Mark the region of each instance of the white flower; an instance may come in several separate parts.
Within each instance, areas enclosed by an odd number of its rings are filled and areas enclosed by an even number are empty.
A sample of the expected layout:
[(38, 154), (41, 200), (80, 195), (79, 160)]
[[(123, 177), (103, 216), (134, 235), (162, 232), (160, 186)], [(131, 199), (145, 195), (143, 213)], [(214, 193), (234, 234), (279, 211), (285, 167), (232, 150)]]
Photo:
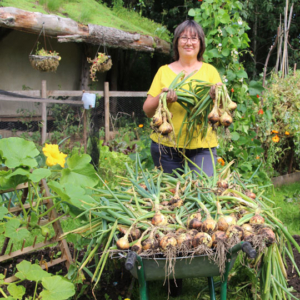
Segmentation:
[(243, 23), (241, 19), (239, 19), (238, 22), (239, 25), (242, 25)]
[(222, 47), (222, 43), (219, 43), (218, 46), (221, 47)]
[(243, 78), (242, 78), (238, 81), (243, 82)]
[(229, 151), (232, 151), (234, 148), (232, 144), (231, 144), (229, 148)]
[(224, 81), (227, 82), (229, 81), (225, 78)]
[(233, 52), (237, 55), (239, 53), (236, 51)]

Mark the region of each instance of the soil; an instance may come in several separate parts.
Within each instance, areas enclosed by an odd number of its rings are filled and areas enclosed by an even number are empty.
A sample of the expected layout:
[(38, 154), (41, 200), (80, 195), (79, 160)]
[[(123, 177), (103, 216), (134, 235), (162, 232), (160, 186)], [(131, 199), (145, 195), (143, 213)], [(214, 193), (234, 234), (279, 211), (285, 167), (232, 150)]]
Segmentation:
[[(300, 299), (300, 278), (297, 273), (292, 264), (292, 263), (289, 258), (286, 258), (288, 268), (287, 269), (288, 280), (289, 286), (293, 287), (296, 292), (294, 293), (293, 294)], [(294, 259), (299, 269), (300, 269), (300, 255), (293, 245), (292, 246), (294, 257)], [(296, 242), (300, 245), (300, 236), (296, 235), (293, 236)]]

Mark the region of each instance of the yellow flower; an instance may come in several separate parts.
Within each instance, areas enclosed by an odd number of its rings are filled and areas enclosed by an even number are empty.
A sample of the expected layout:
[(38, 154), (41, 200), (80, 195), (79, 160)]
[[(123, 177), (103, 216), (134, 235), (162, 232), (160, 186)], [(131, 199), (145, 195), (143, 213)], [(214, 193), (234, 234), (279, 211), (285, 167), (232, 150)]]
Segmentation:
[(280, 139), (278, 135), (274, 135), (276, 136), (272, 137), (272, 141), (276, 143), (277, 143), (281, 140)]
[(126, 298), (123, 300), (130, 300), (130, 298)]
[(139, 128), (143, 128), (144, 125), (143, 124), (139, 124)]
[(46, 163), (47, 166), (51, 166), (50, 167), (55, 165), (58, 164), (63, 168), (65, 163), (65, 158), (66, 160), (67, 155), (59, 151), (58, 145), (54, 144), (45, 144), (45, 147), (42, 149), (44, 154), (47, 158)]
[(291, 134), (287, 131), (285, 131), (285, 135), (289, 136)]
[(272, 133), (277, 134), (278, 134), (278, 131), (276, 130), (272, 130)]
[(223, 167), (225, 165), (225, 161), (221, 158), (218, 158), (217, 162), (218, 160), (218, 164), (219, 162)]

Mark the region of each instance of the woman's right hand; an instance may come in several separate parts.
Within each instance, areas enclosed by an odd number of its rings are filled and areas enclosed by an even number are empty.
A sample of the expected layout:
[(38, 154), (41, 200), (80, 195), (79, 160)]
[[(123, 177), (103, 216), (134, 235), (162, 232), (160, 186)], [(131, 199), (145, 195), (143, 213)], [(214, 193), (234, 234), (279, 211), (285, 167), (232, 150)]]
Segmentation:
[(175, 91), (171, 89), (165, 88), (164, 89), (163, 87), (162, 92), (166, 92), (167, 94), (166, 99), (168, 103), (172, 103), (177, 101), (177, 95)]

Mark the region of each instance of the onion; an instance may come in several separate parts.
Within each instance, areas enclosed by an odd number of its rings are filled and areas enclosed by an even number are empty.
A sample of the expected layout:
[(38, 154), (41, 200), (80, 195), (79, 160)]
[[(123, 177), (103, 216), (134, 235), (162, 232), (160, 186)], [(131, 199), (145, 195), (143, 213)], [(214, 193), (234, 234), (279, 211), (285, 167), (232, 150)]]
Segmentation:
[(265, 222), (264, 218), (257, 213), (250, 219), (250, 224), (255, 225), (261, 225), (265, 223)]
[(148, 238), (142, 242), (142, 247), (144, 251), (151, 249), (153, 250), (158, 248), (159, 246), (159, 244), (157, 240), (153, 237), (154, 235), (154, 231), (152, 230), (149, 236), (149, 238)]
[(233, 111), (237, 108), (237, 104), (228, 97), (229, 102), (227, 108), (231, 111)]
[(273, 230), (267, 227), (264, 227), (259, 230), (258, 235), (263, 235), (261, 236), (265, 237), (265, 240), (267, 244), (273, 244), (276, 240), (275, 233), (272, 231)]
[(250, 198), (255, 199), (256, 198), (256, 194), (250, 191), (246, 191), (248, 192), (245, 192), (245, 195)]
[(143, 249), (142, 244), (142, 240), (147, 232), (150, 230), (148, 228), (147, 231), (146, 229), (137, 241), (131, 248), (131, 250), (137, 253), (138, 254), (140, 254), (141, 253)]
[(243, 223), (242, 228), (244, 232), (244, 239), (249, 236), (254, 234), (254, 231), (251, 225), (247, 223), (245, 224), (244, 225)]
[(158, 127), (162, 125), (163, 121), (161, 110), (161, 105), (160, 102), (155, 113), (152, 119), (152, 122), (155, 127)]
[(208, 233), (208, 234), (212, 234), (217, 228), (217, 224), (215, 220), (214, 220), (210, 217), (206, 219), (202, 224), (202, 231)]
[(227, 237), (226, 238), (226, 233), (222, 231), (215, 231), (217, 232), (213, 233), (212, 238), (212, 246), (215, 248), (217, 245), (217, 243), (219, 240), (224, 241), (225, 241)]
[(217, 185), (220, 189), (221, 188), (227, 189), (228, 188), (228, 184), (227, 181), (223, 180), (219, 181), (218, 180)]
[(208, 121), (213, 124), (217, 123), (220, 119), (217, 107), (217, 101), (215, 101), (215, 105), (214, 105), (212, 110), (208, 115)]
[(227, 216), (222, 216), (218, 219), (217, 226), (218, 230), (222, 231), (226, 231), (230, 226), (235, 225), (236, 225), (236, 221), (237, 221), (235, 217), (230, 215), (225, 215)]
[(192, 242), (193, 247), (197, 247), (201, 245), (205, 245), (210, 248), (212, 245), (212, 239), (210, 235), (204, 232), (200, 232), (194, 236)]
[(167, 235), (163, 237), (160, 241), (160, 247), (164, 250), (168, 248), (169, 247), (175, 247), (177, 245), (177, 241), (175, 237), (169, 236)]
[(160, 133), (163, 135), (166, 135), (170, 133), (173, 129), (171, 125), (167, 122), (166, 117), (166, 115), (167, 114), (163, 113), (163, 121), (161, 125), (159, 126), (158, 131)]
[(167, 200), (163, 201), (160, 203), (162, 206), (168, 206), (170, 204), (169, 201), (165, 201)]
[(139, 186), (146, 190), (147, 190), (147, 186), (145, 184), (141, 183), (140, 185), (139, 183)]
[(128, 239), (128, 235), (126, 234), (125, 236), (121, 238), (116, 242), (117, 248), (121, 250), (125, 250), (129, 249), (130, 245)]
[(231, 116), (225, 111), (220, 118), (220, 120), (221, 124), (225, 127), (227, 127), (231, 125), (233, 121)]
[(237, 236), (242, 240), (244, 236), (244, 234), (243, 230), (240, 226), (234, 225), (233, 225), (229, 227), (226, 232), (226, 237), (229, 238), (234, 237), (232, 236)]
[(183, 205), (183, 201), (179, 196), (179, 192), (180, 182), (178, 182), (176, 186), (175, 195), (171, 198), (170, 203), (173, 207), (179, 207)]
[(193, 237), (200, 232), (197, 231), (199, 230), (194, 229), (192, 229), (187, 232), (187, 233)]
[(175, 233), (178, 235), (182, 233), (186, 233), (186, 229), (184, 228), (178, 228)]
[(153, 217), (151, 221), (151, 223), (155, 226), (163, 226), (167, 224), (168, 224), (167, 219), (163, 214), (160, 213), (162, 212), (157, 211)]
[(185, 245), (188, 247), (190, 247), (192, 244), (192, 236), (190, 234), (186, 233), (182, 233), (180, 234), (179, 234), (176, 238), (178, 246)]
[(128, 238), (129, 236), (129, 241), (131, 241), (131, 242), (136, 240), (140, 238), (141, 234), (141, 233), (140, 229), (136, 228), (135, 228), (131, 230), (130, 230), (129, 234)]
[(202, 223), (201, 221), (202, 217), (200, 213), (195, 213), (191, 215), (188, 218), (187, 223), (187, 227), (190, 229), (195, 229), (199, 231), (200, 231), (202, 227)]

